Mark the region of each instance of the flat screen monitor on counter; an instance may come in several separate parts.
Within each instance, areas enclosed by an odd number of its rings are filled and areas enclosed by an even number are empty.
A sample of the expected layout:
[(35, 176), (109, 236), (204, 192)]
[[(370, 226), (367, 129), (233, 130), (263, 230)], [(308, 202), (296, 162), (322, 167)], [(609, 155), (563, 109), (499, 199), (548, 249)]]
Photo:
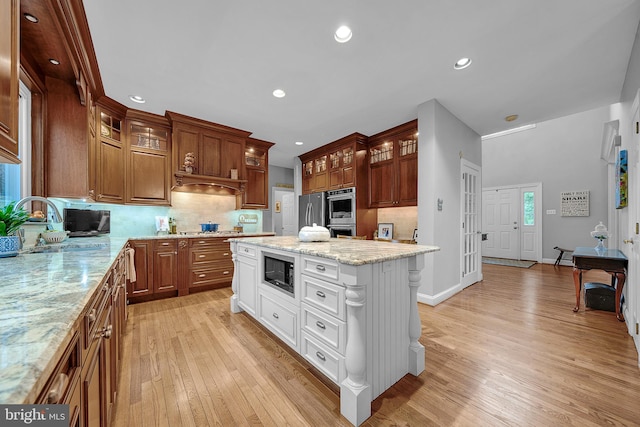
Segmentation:
[(87, 237), (110, 233), (110, 210), (98, 210), (80, 209), (64, 208), (64, 230), (69, 231), (69, 237)]

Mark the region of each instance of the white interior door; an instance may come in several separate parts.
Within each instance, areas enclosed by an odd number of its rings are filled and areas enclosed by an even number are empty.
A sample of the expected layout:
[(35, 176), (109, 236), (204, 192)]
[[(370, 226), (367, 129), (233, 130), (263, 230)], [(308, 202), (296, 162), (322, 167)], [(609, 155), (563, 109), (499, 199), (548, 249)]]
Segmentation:
[(482, 232), (487, 234), (487, 239), (482, 244), (482, 256), (493, 257), (512, 259), (519, 259), (520, 255), (520, 225), (519, 221), (520, 215), (520, 192), (519, 188), (503, 188), (505, 189), (488, 190), (482, 191), (482, 219), (483, 223)]
[(461, 208), (462, 224), (461, 243), (462, 253), (461, 266), (462, 272), (461, 285), (463, 289), (481, 279), (480, 238), (480, 191), (481, 187), (480, 182), (480, 167), (462, 159), (461, 167), (462, 171), (461, 192)]
[(294, 192), (287, 192), (282, 195), (282, 203), (281, 207), (282, 215), (282, 236), (293, 236), (297, 235), (297, 219), (295, 205), (295, 196)]

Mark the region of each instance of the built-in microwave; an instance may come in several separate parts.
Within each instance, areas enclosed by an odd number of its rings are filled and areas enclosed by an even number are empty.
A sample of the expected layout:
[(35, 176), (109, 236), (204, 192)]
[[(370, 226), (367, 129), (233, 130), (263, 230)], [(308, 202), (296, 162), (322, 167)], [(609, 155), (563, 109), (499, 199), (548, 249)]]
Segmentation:
[(294, 284), (295, 268), (295, 262), (294, 257), (264, 251), (262, 252), (263, 262), (263, 281), (264, 283), (281, 291), (293, 298), (295, 298), (295, 288)]

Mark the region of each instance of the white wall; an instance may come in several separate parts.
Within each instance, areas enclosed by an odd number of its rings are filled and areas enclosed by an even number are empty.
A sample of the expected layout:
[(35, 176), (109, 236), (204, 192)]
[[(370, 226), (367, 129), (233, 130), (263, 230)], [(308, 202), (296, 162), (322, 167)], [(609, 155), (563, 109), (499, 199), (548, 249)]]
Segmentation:
[[(601, 220), (608, 227), (608, 190), (607, 163), (600, 156), (604, 123), (615, 119), (617, 108), (608, 106), (540, 123), (533, 129), (483, 141), (482, 145), (483, 187), (495, 187), (535, 182), (542, 182), (542, 224), (543, 228), (542, 245), (543, 259), (555, 259), (558, 254), (553, 248), (557, 246), (570, 249), (579, 246), (595, 246), (596, 242), (589, 234)], [(561, 217), (561, 192), (590, 190), (590, 217)], [(546, 210), (556, 210), (556, 215), (546, 214)]]
[[(461, 254), (460, 241), (460, 205), (461, 157), (480, 166), (482, 162), (480, 136), (452, 114), (436, 100), (430, 100), (418, 106), (419, 145), (418, 156), (418, 243), (439, 246), (441, 251), (427, 255), (427, 261), (423, 271), (418, 297), (421, 302), (434, 305), (459, 291), (461, 274), (460, 259)], [(437, 211), (436, 201), (438, 198), (443, 199), (443, 211)]]

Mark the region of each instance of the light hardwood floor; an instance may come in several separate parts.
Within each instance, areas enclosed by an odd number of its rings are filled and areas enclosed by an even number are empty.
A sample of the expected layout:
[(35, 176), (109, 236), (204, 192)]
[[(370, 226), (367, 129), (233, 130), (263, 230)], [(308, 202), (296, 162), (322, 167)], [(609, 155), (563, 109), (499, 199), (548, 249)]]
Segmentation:
[[(529, 269), (483, 265), (484, 279), (435, 307), (419, 304), (423, 327), (421, 341), (426, 348), (426, 370), (418, 377), (407, 375), (372, 403), (372, 416), (363, 425), (372, 426), (640, 426), (640, 375), (637, 352), (623, 322), (617, 322), (614, 313), (585, 309), (573, 314), (574, 290), (570, 268), (539, 264)], [(112, 426), (234, 426), (238, 425), (293, 426), (350, 426), (339, 412), (339, 397), (334, 387), (328, 387), (314, 376), (308, 364), (287, 350), (286, 346), (244, 314), (229, 313), (230, 287), (198, 294), (129, 306), (129, 321), (124, 342), (124, 362)], [(608, 279), (593, 272), (587, 272), (586, 281)]]

